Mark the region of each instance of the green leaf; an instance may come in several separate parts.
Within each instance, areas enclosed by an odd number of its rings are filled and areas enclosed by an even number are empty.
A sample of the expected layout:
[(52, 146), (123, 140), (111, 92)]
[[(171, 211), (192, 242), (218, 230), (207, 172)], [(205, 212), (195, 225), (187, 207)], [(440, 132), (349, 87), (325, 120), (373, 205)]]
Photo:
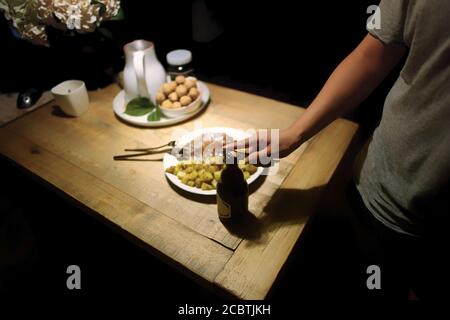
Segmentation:
[(107, 9), (105, 4), (101, 3), (100, 4), (99, 15), (102, 16), (105, 14)]
[(148, 115), (147, 121), (159, 121), (161, 118), (162, 114), (159, 108), (160, 107), (156, 107), (154, 111)]
[(147, 98), (143, 97), (138, 97), (133, 99), (127, 104), (126, 108), (125, 113), (132, 116), (141, 116), (147, 114), (152, 111), (155, 107), (151, 101)]
[(119, 8), (119, 10), (117, 14), (109, 20), (115, 21), (122, 20), (126, 19), (125, 18), (124, 12), (122, 8)]

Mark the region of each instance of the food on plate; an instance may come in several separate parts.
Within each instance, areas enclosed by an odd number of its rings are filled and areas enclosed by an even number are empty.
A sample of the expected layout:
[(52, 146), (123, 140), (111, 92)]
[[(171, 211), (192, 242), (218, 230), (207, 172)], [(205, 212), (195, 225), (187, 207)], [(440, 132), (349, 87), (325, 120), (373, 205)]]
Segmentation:
[(162, 93), (166, 95), (170, 94), (173, 91), (171, 83), (164, 83), (161, 88)]
[(182, 106), (180, 102), (176, 101), (172, 103), (172, 108), (174, 109), (181, 108)]
[(186, 106), (190, 104), (192, 102), (192, 98), (189, 96), (182, 96), (179, 101), (182, 106)]
[(192, 100), (198, 99), (196, 98), (199, 96), (199, 92), (197, 88), (193, 88), (189, 89), (188, 97), (189, 96), (190, 96)]
[[(174, 166), (167, 168), (166, 172), (177, 176), (177, 177), (183, 184), (205, 190), (215, 190), (218, 182), (220, 179), (221, 173), (225, 166), (219, 158), (212, 157), (204, 161), (197, 162), (193, 161), (187, 161), (181, 162)], [(246, 180), (257, 171), (257, 167), (251, 164), (240, 163), (239, 167), (242, 171)]]
[(183, 160), (196, 159), (207, 159), (214, 156), (222, 156), (223, 152), (223, 145), (233, 142), (234, 140), (232, 137), (224, 133), (204, 133), (194, 138), (194, 139), (180, 147), (175, 147), (174, 152), (177, 156)]
[[(188, 78), (178, 75), (174, 81), (168, 82), (163, 84), (157, 93), (155, 98), (157, 102), (161, 107), (171, 109), (175, 109), (189, 106), (200, 97), (200, 92), (197, 86), (197, 82), (195, 78)], [(166, 101), (172, 102), (170, 104)]]
[(175, 81), (177, 84), (181, 84), (185, 83), (185, 79), (186, 80), (184, 76), (182, 75), (178, 75), (177, 77), (176, 75)]
[(182, 97), (186, 95), (188, 91), (187, 91), (188, 89), (182, 84), (181, 84), (177, 86), (175, 91), (178, 96), (181, 97)]
[(173, 92), (168, 95), (169, 100), (173, 102), (177, 102), (178, 100), (178, 96), (176, 92)]
[(190, 79), (186, 79), (184, 82), (184, 84), (188, 90), (192, 88), (196, 87), (196, 80), (191, 78)]
[(158, 91), (156, 95), (156, 100), (158, 104), (162, 104), (163, 101), (167, 99), (166, 98), (163, 92), (162, 91)]
[(165, 100), (161, 105), (162, 107), (167, 108), (172, 108), (172, 102), (169, 100)]

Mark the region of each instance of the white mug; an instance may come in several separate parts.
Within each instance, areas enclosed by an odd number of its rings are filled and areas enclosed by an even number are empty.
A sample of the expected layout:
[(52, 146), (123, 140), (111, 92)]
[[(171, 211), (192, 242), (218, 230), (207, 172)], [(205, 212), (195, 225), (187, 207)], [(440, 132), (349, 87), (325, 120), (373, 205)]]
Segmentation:
[(79, 80), (69, 80), (61, 83), (54, 87), (53, 87), (51, 91), (55, 99), (56, 104), (62, 109), (64, 113), (68, 115), (77, 117), (84, 113), (88, 108), (89, 104), (89, 100), (87, 90), (84, 82)]

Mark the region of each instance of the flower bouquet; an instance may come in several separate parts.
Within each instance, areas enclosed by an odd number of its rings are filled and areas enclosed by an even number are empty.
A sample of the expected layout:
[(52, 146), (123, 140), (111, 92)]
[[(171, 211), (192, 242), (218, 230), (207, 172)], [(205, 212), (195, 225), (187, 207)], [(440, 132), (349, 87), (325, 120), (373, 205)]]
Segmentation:
[(120, 0), (0, 0), (0, 12), (4, 12), (6, 19), (10, 21), (14, 29), (22, 38), (30, 41), (36, 44), (48, 45), (47, 27), (51, 27), (61, 30), (68, 30), (72, 32), (85, 33), (94, 31), (103, 21), (112, 20), (118, 20), (122, 18), (122, 13), (120, 5)]

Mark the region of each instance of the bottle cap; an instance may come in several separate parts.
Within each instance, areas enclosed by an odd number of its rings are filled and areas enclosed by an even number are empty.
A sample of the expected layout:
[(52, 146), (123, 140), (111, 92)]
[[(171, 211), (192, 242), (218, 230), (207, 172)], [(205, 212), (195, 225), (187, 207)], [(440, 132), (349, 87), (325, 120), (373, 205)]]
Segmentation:
[(192, 53), (188, 50), (183, 49), (179, 49), (170, 52), (167, 54), (166, 59), (168, 64), (176, 66), (184, 65), (190, 63), (192, 60)]

